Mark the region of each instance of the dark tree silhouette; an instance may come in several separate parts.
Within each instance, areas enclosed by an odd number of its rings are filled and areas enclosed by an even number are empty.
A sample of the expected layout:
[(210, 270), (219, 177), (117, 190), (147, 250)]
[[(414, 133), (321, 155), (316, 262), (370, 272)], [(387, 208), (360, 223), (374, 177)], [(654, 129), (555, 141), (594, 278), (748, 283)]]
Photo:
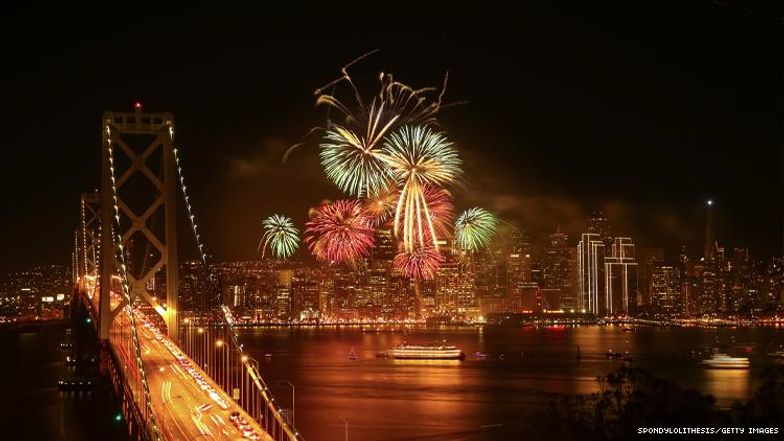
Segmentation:
[[(666, 380), (659, 379), (639, 369), (623, 367), (599, 379), (600, 391), (593, 394), (564, 397), (551, 403), (548, 408), (538, 414), (534, 424), (536, 438), (549, 441), (572, 440), (623, 440), (641, 436), (637, 434), (638, 428), (669, 427), (777, 427), (784, 430), (784, 368), (771, 370), (754, 396), (746, 403), (735, 403), (731, 411), (723, 411), (716, 408), (714, 396), (702, 395), (693, 390), (685, 390)], [(715, 435), (713, 439), (731, 439), (732, 435)]]

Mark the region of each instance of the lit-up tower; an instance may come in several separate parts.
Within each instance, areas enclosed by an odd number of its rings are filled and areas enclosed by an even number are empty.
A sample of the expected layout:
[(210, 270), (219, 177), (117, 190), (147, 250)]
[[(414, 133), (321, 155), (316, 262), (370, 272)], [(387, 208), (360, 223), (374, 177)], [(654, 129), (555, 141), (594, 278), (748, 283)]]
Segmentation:
[(703, 259), (699, 266), (700, 284), (700, 290), (698, 298), (698, 312), (705, 314), (713, 314), (722, 312), (726, 312), (726, 298), (723, 285), (724, 283), (722, 270), (723, 250), (720, 250), (717, 245), (714, 223), (715, 219), (714, 207), (715, 203), (711, 200), (706, 200), (706, 215), (705, 244)]
[(630, 237), (617, 237), (613, 241), (609, 256), (605, 256), (605, 302), (607, 315), (629, 315), (635, 313), (638, 293), (638, 267), (635, 261), (634, 245)]
[(606, 310), (605, 279), (604, 275), (605, 267), (604, 263), (605, 251), (605, 244), (597, 233), (583, 233), (577, 247), (578, 261), (578, 280), (579, 292), (577, 310), (598, 315), (604, 315)]
[(716, 238), (715, 233), (713, 201), (709, 199), (706, 202), (706, 225), (705, 230), (704, 257), (707, 262), (715, 258), (716, 244)]

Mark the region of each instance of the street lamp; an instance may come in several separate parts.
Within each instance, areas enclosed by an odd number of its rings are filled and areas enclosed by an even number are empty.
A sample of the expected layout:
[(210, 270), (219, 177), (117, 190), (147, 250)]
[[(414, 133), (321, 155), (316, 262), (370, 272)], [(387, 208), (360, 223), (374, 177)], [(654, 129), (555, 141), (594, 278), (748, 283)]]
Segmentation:
[(255, 385), (250, 373), (254, 368), (257, 373), (259, 370), (259, 361), (253, 358), (243, 354), (242, 360), (245, 364), (246, 368), (247, 381), (246, 396), (248, 406), (251, 412), (251, 416), (258, 421), (260, 412), (258, 408), (260, 397), (257, 395), (262, 392), (254, 393)]
[(287, 380), (279, 380), (278, 383), (285, 383), (289, 385), (291, 387), (292, 391), (292, 424), (291, 422), (292, 427), (296, 427), (295, 420), (295, 385), (291, 382)]
[(345, 418), (341, 417), (339, 417), (340, 419), (344, 421), (345, 425), (345, 441), (348, 441), (348, 422)]
[[(229, 358), (227, 353), (222, 351), (220, 354), (216, 353), (214, 357), (215, 374), (215, 378), (216, 382), (220, 385), (223, 379), (227, 381), (222, 385), (225, 389), (231, 393), (228, 380), (228, 370)], [(218, 339), (215, 341), (215, 345), (218, 349), (222, 349), (224, 345), (224, 341), (222, 339)], [(225, 365), (223, 365), (222, 361), (225, 361)]]

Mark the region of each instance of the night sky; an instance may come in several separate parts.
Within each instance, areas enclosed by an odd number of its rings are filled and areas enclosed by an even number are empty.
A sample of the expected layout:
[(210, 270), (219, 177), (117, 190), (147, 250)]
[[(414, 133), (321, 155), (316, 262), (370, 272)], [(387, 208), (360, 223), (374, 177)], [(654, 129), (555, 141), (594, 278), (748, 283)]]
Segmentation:
[(459, 147), (465, 161), (466, 183), (454, 192), (458, 210), (480, 204), (535, 235), (544, 235), (560, 224), (575, 242), (586, 213), (603, 209), (618, 233), (631, 235), (640, 246), (659, 246), (674, 254), (684, 243), (695, 256), (702, 249), (704, 200), (716, 200), (718, 238), (722, 243), (747, 246), (761, 258), (782, 253), (782, 21), (777, 11), (728, 0), (711, 2), (648, 2), (631, 5), (591, 2), (591, 10), (552, 6), (544, 9), (424, 12), (403, 7), (353, 16), (348, 10), (258, 11), (192, 11), (161, 11), (158, 16), (125, 17), (112, 10), (101, 16), (73, 18), (19, 11), (0, 18), (3, 66), (0, 70), (2, 149), (0, 175), (4, 196), (0, 221), (3, 235), (0, 269), (43, 263), (69, 263), (80, 193), (98, 188), (100, 176), (100, 117), (105, 110), (130, 111), (136, 100), (149, 112), (173, 112), (188, 185), (208, 248), (219, 259), (253, 258), (261, 219), (272, 213), (286, 213), (302, 225), (309, 206), (340, 195), (319, 167), (315, 140), (295, 151), (285, 165), (281, 160), (286, 147), (301, 141), (311, 127), (325, 123), (325, 110), (314, 106), (313, 90), (337, 78), (341, 65), (370, 50), (381, 49), (351, 70), (367, 92), (375, 92), (378, 71), (392, 72), (398, 80), (417, 87), (438, 85), (449, 70), (446, 102), (467, 102), (443, 111), (439, 121)]

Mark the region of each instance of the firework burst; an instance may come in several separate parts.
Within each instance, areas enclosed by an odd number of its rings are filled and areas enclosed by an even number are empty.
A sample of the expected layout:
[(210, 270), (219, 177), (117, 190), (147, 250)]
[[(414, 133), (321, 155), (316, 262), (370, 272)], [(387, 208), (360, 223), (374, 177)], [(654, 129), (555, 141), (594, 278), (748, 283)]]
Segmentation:
[(418, 280), (432, 280), (435, 276), (438, 269), (443, 261), (443, 255), (432, 246), (416, 246), (411, 250), (401, 250), (395, 257), (393, 262), (394, 266), (400, 270), (403, 275)]
[(381, 138), (386, 132), (389, 126), (385, 126), (377, 132), (368, 132), (367, 137), (359, 135), (348, 129), (338, 126), (334, 126), (327, 130), (324, 140), (320, 146), (320, 152), (321, 162), (329, 179), (333, 181), (341, 190), (350, 195), (360, 197), (374, 196), (387, 190), (390, 185), (388, 169), (381, 157), (381, 150), (378, 145)]
[(295, 226), (291, 219), (282, 215), (275, 214), (262, 221), (262, 228), (264, 232), (257, 249), (262, 250), (262, 258), (266, 254), (267, 247), (275, 257), (284, 259), (289, 257), (299, 248), (299, 231)]
[(482, 208), (476, 207), (467, 210), (460, 215), (455, 223), (455, 241), (458, 248), (471, 251), (475, 251), (488, 245), (495, 233), (498, 220), (493, 214)]
[(393, 215), (398, 195), (396, 190), (390, 188), (390, 190), (380, 193), (372, 197), (363, 200), (366, 214), (371, 220), (372, 227), (380, 227), (389, 221)]
[[(342, 115), (342, 120), (327, 125), (325, 138), (320, 145), (320, 156), (327, 175), (343, 192), (356, 197), (371, 197), (388, 189), (392, 183), (383, 157), (382, 142), (387, 135), (404, 124), (424, 124), (434, 122), (441, 105), (441, 99), (446, 86), (446, 77), (442, 89), (435, 100), (429, 95), (438, 90), (434, 88), (414, 89), (393, 79), (393, 75), (380, 73), (380, 91), (368, 101), (363, 98), (348, 72), (349, 67), (374, 52), (372, 52), (353, 61), (342, 68), (340, 78), (317, 90), (316, 105), (324, 105)], [(333, 91), (338, 84), (348, 84), (353, 103), (341, 100)], [(328, 89), (332, 92), (324, 93)]]
[(305, 236), (305, 242), (316, 258), (323, 261), (331, 261), (343, 263), (352, 262), (358, 258), (368, 256), (374, 243), (374, 231), (371, 225), (371, 221), (365, 212), (362, 202), (355, 200), (340, 200), (323, 204), (314, 211), (310, 220), (306, 223)]
[(396, 206), (394, 220), (394, 230), (397, 236), (401, 238), (406, 251), (412, 251), (417, 243), (421, 247), (431, 244), (437, 249), (437, 233), (433, 215), (427, 202), (426, 191), (431, 187), (437, 187), (454, 182), (461, 173), (461, 161), (453, 145), (442, 133), (436, 132), (425, 126), (405, 126), (388, 136), (384, 144), (384, 159), (401, 189)]

